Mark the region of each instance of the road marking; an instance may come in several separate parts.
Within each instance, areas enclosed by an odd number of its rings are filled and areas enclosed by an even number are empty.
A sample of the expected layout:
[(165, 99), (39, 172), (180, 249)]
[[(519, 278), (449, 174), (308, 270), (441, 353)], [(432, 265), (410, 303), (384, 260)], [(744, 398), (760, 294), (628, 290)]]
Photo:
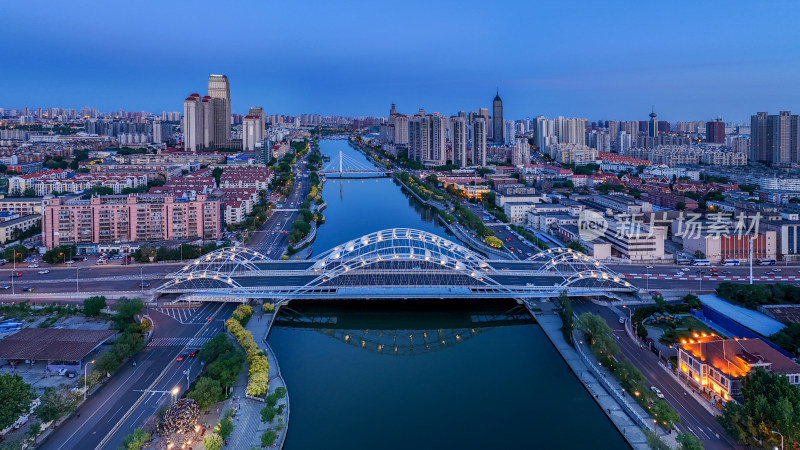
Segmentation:
[[(143, 393), (120, 420), (114, 426), (95, 449), (96, 450), (103, 448), (120, 428), (123, 424), (143, 401), (146, 397), (148, 393)], [(159, 375), (150, 385), (147, 389), (148, 391), (152, 391), (155, 386), (160, 382), (176, 362), (173, 358), (170, 363), (162, 371)], [(212, 322), (208, 322), (201, 327), (201, 328), (195, 336), (197, 336)], [(215, 316), (226, 306), (223, 302), (214, 314)]]

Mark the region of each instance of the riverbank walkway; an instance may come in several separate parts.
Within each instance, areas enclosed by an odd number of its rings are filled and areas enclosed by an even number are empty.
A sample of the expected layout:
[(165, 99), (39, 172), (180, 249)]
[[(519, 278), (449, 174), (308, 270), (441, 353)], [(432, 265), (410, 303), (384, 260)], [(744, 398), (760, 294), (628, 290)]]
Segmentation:
[[(272, 448), (283, 448), (288, 430), (289, 418), (289, 395), (278, 401), (278, 405), (284, 404), (283, 413), (275, 417), (271, 423), (264, 423), (261, 419), (261, 412), (266, 403), (245, 397), (248, 375), (248, 371), (246, 367), (239, 376), (234, 388), (231, 400), (231, 406), (237, 409), (234, 421), (234, 430), (227, 440), (225, 448), (238, 449), (261, 448), (261, 435), (268, 430), (273, 430), (278, 433)], [(265, 339), (270, 324), (272, 320), (272, 314), (255, 311), (245, 328), (253, 334), (254, 342), (266, 353), (269, 364), (269, 393), (274, 392), (277, 387), (286, 387), (280, 372), (277, 360), (271, 348), (266, 344)], [(280, 417), (284, 423), (282, 429), (278, 430), (276, 425)]]
[[(552, 313), (551, 309), (543, 313), (534, 314), (536, 320), (565, 361), (609, 418), (623, 435), (623, 436), (634, 449), (641, 450), (649, 449), (646, 436), (643, 431), (629, 416), (615, 397), (609, 394), (595, 374), (576, 350), (566, 342), (561, 331), (562, 322), (559, 316)], [(613, 385), (617, 381), (605, 379)], [(621, 385), (616, 388), (621, 392)]]

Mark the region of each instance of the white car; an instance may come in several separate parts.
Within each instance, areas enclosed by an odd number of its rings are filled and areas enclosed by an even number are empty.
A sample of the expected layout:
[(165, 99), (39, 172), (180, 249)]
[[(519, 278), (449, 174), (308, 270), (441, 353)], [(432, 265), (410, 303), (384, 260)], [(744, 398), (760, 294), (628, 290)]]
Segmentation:
[(37, 264), (33, 263), (26, 266), (29, 268), (37, 268), (40, 266)]
[(47, 274), (51, 272), (47, 269), (42, 270), (38, 271), (39, 274)]
[(646, 266), (647, 269), (653, 269), (653, 266)]
[(664, 399), (664, 396), (660, 390), (654, 386), (650, 386), (652, 387), (650, 388), (655, 394), (658, 398), (663, 399)]

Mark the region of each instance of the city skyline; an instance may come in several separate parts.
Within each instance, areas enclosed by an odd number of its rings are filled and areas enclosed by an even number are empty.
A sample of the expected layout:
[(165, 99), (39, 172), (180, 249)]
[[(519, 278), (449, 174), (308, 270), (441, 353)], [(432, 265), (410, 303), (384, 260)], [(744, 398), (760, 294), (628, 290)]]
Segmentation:
[[(567, 6), (508, 3), (506, 8), (488, 9), (472, 3), (456, 9), (449, 3), (433, 5), (426, 18), (394, 10), (392, 22), (375, 19), (389, 13), (384, 6), (355, 2), (345, 5), (318, 5), (311, 16), (304, 5), (227, 5), (211, 34), (202, 25), (178, 34), (176, 23), (203, 22), (208, 7), (186, 8), (186, 3), (161, 5), (157, 16), (146, 9), (131, 12), (113, 4), (87, 12), (79, 7), (64, 12), (64, 20), (51, 20), (22, 5), (8, 5), (0, 35), (17, 43), (7, 49), (6, 68), (0, 80), (17, 88), (5, 94), (3, 107), (52, 106), (79, 108), (88, 104), (103, 110), (180, 111), (180, 102), (210, 73), (226, 73), (235, 87), (230, 110), (244, 115), (250, 106), (261, 105), (269, 115), (310, 113), (350, 116), (382, 116), (391, 101), (407, 112), (420, 107), (447, 115), (490, 105), (492, 90), (500, 89), (506, 117), (564, 116), (627, 120), (646, 116), (653, 104), (660, 120), (707, 120), (721, 115), (725, 121), (744, 122), (756, 111), (793, 110), (800, 99), (800, 90), (793, 81), (799, 67), (798, 45), (788, 34), (796, 14), (790, 3), (769, 3), (775, 14), (753, 15), (735, 5), (692, 5), (690, 13), (679, 7), (638, 6), (634, 10), (616, 2), (599, 9), (589, 2)], [(52, 35), (68, 35), (80, 27), (92, 46), (77, 45), (75, 40), (53, 40)], [(237, 30), (268, 25), (262, 40), (238, 35)], [(29, 33), (31, 23), (48, 28), (48, 34)], [(99, 62), (97, 54), (118, 55)], [(79, 75), (56, 76), (61, 71)], [(591, 30), (603, 30), (594, 39)]]

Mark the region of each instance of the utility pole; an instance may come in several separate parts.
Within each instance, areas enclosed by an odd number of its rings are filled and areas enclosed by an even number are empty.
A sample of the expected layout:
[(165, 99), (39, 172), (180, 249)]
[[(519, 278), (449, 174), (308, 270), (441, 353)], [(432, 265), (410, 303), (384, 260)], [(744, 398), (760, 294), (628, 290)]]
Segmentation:
[(749, 284), (752, 285), (753, 283), (753, 266), (752, 268), (753, 262), (753, 238), (752, 236), (749, 240)]

